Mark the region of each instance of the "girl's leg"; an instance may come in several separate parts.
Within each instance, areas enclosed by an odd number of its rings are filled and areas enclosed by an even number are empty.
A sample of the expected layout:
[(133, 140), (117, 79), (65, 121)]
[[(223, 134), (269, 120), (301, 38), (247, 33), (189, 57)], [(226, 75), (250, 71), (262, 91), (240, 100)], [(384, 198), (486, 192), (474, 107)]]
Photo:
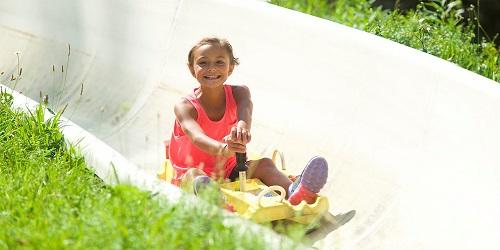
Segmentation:
[(288, 199), (288, 189), (292, 182), (290, 179), (279, 170), (276, 167), (274, 163), (271, 159), (267, 158), (263, 158), (259, 160), (248, 161), (248, 178), (256, 178), (261, 180), (265, 185), (270, 186), (277, 185), (283, 187), (287, 192), (286, 196)]

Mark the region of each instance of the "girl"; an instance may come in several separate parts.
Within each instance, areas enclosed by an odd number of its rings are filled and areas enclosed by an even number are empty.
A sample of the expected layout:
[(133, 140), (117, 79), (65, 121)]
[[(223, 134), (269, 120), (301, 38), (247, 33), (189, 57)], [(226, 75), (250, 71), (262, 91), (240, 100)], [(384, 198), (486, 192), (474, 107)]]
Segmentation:
[[(205, 183), (210, 180), (209, 176), (215, 179), (224, 178), (233, 181), (238, 177), (238, 172), (234, 170), (236, 163), (235, 153), (245, 153), (247, 145), (251, 140), (252, 103), (249, 88), (242, 85), (229, 85), (225, 83), (234, 70), (235, 66), (239, 64), (238, 59), (234, 57), (232, 48), (228, 40), (213, 37), (201, 39), (188, 53), (188, 67), (192, 75), (199, 83), (199, 87), (176, 104), (174, 110), (176, 118), (169, 149), (169, 157), (175, 170), (173, 183), (196, 191), (199, 183)], [(316, 200), (317, 194), (326, 182), (328, 170), (326, 160), (321, 157), (314, 157), (309, 162), (300, 176), (293, 184), (286, 176), (277, 169), (271, 159), (267, 158), (247, 162), (248, 168), (247, 177), (260, 179), (267, 186), (276, 185), (282, 186), (287, 191), (288, 200), (294, 205), (303, 200), (311, 204)]]

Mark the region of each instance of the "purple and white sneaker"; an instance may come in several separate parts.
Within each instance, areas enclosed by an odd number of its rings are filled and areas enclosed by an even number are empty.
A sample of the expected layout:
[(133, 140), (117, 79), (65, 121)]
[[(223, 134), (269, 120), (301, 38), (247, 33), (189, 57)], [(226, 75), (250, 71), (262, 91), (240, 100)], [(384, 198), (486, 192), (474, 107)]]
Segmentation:
[(307, 163), (301, 175), (297, 178), (295, 182), (290, 185), (289, 190), (289, 197), (288, 201), (293, 205), (297, 205), (304, 199), (309, 205), (315, 202), (318, 195), (317, 194), (323, 187), (326, 183), (328, 175), (328, 166), (327, 162), (324, 158), (319, 156), (315, 156)]

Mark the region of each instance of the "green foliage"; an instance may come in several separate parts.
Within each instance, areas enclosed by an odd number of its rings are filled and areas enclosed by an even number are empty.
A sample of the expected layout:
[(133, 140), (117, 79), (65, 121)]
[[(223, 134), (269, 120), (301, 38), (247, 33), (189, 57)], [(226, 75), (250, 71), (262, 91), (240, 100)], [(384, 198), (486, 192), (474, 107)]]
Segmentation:
[[(481, 37), (477, 43), (477, 27), (474, 19), (463, 20), (463, 8), (460, 0), (433, 0), (420, 3), (416, 9), (404, 13), (399, 10), (383, 10), (379, 7), (372, 7), (374, 0), (338, 0), (333, 3), (329, 1), (314, 1), (296, 0), (286, 1), (272, 0), (271, 3), (296, 10), (340, 23), (372, 33), (452, 62), (460, 66), (489, 78), (500, 83), (500, 52), (493, 42)], [(466, 10), (470, 12), (470, 16), (474, 16), (474, 8), (470, 7)]]
[[(131, 186), (119, 185), (112, 187), (104, 185), (86, 165), (83, 158), (74, 147), (65, 145), (63, 136), (59, 130), (61, 112), (46, 121), (42, 105), (29, 115), (12, 109), (12, 96), (2, 90), (0, 99), (0, 249), (22, 248), (33, 249), (268, 249), (264, 242), (262, 235), (242, 232), (239, 223), (227, 224), (227, 218), (217, 206), (185, 199), (176, 204), (161, 202), (153, 194), (141, 191)], [(219, 199), (212, 195), (206, 199), (218, 204)], [(294, 246), (281, 246), (286, 250)]]
[(291, 9), (297, 10), (307, 14), (322, 17), (328, 16), (333, 5), (331, 1), (317, 0), (296, 0), (292, 1), (286, 0), (272, 0), (271, 3), (284, 7)]

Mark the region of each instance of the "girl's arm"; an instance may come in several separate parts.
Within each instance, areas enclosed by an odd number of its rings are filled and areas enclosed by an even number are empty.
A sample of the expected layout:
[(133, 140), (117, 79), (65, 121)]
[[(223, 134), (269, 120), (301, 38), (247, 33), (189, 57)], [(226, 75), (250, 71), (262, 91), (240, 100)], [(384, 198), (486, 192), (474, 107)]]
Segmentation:
[(181, 99), (183, 100), (175, 105), (174, 110), (177, 119), (181, 127), (192, 143), (198, 147), (202, 150), (212, 155), (220, 155), (226, 157), (233, 155), (234, 151), (230, 150), (227, 145), (227, 144), (219, 142), (207, 136), (196, 121), (197, 117), (197, 112), (193, 105), (186, 99)]
[(245, 145), (251, 140), (251, 136), (250, 132), (252, 120), (253, 102), (252, 104), (250, 91), (248, 87), (244, 85), (238, 86), (233, 86), (233, 95), (237, 104), (237, 110), (238, 122), (236, 127), (232, 129), (231, 133), (233, 138), (237, 138), (235, 140)]

